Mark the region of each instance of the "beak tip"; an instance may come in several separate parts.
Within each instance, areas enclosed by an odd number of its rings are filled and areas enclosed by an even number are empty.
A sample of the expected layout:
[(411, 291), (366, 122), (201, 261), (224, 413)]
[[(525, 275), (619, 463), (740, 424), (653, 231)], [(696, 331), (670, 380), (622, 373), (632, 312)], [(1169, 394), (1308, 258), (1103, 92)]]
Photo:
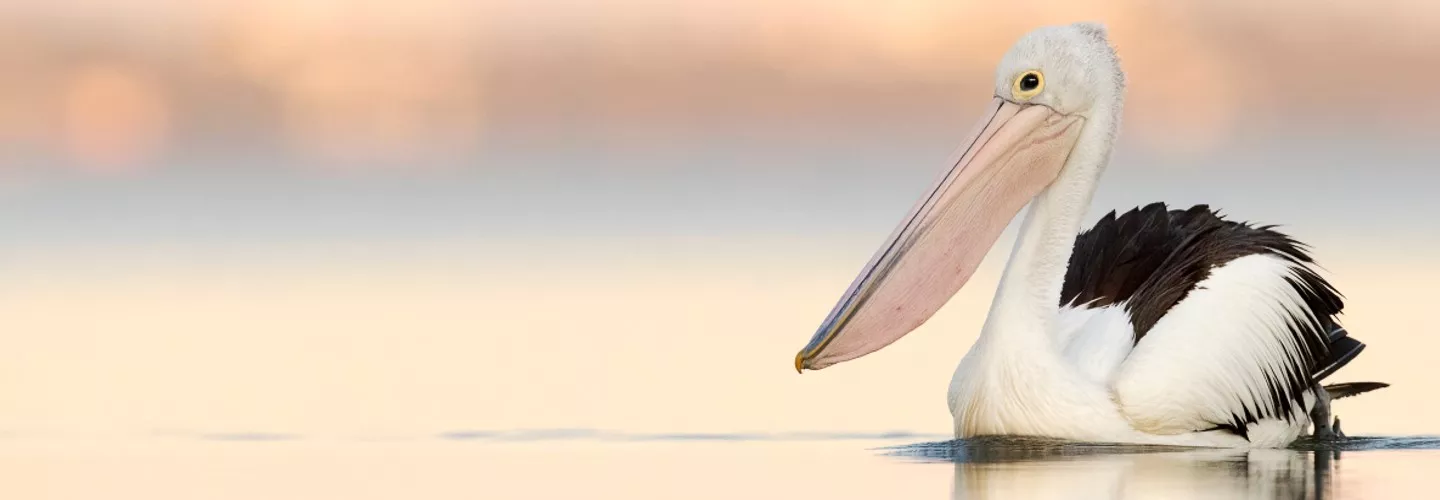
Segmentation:
[(798, 373), (803, 374), (804, 360), (803, 352), (801, 352), (796, 354), (794, 361), (794, 366), (797, 372)]

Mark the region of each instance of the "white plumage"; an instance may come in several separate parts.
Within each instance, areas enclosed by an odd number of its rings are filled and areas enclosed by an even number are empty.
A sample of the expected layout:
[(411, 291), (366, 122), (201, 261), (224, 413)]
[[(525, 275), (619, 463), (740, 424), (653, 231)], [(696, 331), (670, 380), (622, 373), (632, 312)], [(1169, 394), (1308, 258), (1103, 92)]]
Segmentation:
[[(1063, 384), (1042, 383), (1025, 390), (1004, 391), (1029, 401), (999, 402), (1039, 414), (1054, 414), (1067, 421), (1042, 433), (1051, 437), (1093, 440), (1114, 440), (1162, 444), (1272, 447), (1286, 444), (1305, 432), (1309, 424), (1307, 412), (1315, 397), (1307, 392), (1301, 396), (1306, 406), (1292, 408), (1291, 418), (1281, 420), (1268, 395), (1265, 374), (1277, 378), (1301, 349), (1285, 325), (1291, 314), (1306, 314), (1305, 303), (1285, 279), (1292, 276), (1295, 264), (1271, 255), (1258, 254), (1239, 258), (1215, 270), (1165, 316), (1138, 344), (1123, 304), (1094, 308), (1082, 306), (1059, 308), (1053, 323), (1058, 357), (1033, 352), (1028, 362), (1016, 363), (1011, 370), (1036, 372), (1000, 375), (1021, 380), (1067, 379)], [(991, 385), (996, 372), (978, 374), (987, 352), (972, 352), (957, 370), (950, 397), (953, 403), (984, 389), (969, 387), (976, 382)], [(968, 437), (1007, 427), (1005, 422), (983, 422), (976, 419), (1005, 418), (1006, 412), (975, 411), (968, 405), (951, 403), (959, 436)], [(1232, 433), (1195, 430), (1215, 427), (1215, 422), (1229, 422), (1246, 413), (1266, 417), (1248, 425), (1248, 443)], [(1075, 398), (1049, 392), (1068, 385), (1075, 394), (1106, 394), (1106, 398)], [(1078, 400), (1098, 406), (1080, 411), (1063, 407)], [(1096, 429), (1131, 429), (1097, 436)], [(1059, 361), (1061, 365), (1036, 366), (1043, 359)], [(972, 404), (997, 404), (995, 398)]]
[(1132, 352), (1134, 333), (1129, 317), (1122, 306), (1106, 306), (1097, 308), (1081, 307), (1062, 307), (1057, 315), (1057, 325), (1061, 327), (1060, 344), (1064, 360), (1074, 365), (1079, 375), (1094, 383), (1110, 387), (1114, 383), (1120, 367)]
[(1286, 380), (1297, 376), (1307, 378), (1311, 375), (1290, 373), (1291, 360), (1303, 356), (1303, 348), (1289, 329), (1290, 318), (1309, 316), (1309, 309), (1287, 278), (1294, 278), (1294, 264), (1271, 254), (1256, 254), (1235, 259), (1213, 270), (1210, 276), (1165, 315), (1132, 352), (1121, 368), (1113, 389), (1123, 413), (1138, 430), (1158, 434), (1173, 434), (1233, 420), (1236, 415), (1254, 415), (1268, 421), (1284, 413), (1294, 413), (1282, 441), (1289, 443), (1308, 426), (1307, 408), (1276, 408), (1266, 380)]

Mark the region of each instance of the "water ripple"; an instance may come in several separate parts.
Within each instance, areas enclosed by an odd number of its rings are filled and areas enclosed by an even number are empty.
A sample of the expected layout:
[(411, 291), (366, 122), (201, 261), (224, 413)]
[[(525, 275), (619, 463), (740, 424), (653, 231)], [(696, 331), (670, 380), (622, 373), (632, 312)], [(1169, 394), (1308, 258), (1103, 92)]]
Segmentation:
[[(1164, 453), (1203, 452), (1214, 449), (1171, 446), (1076, 442), (1041, 438), (1002, 436), (987, 436), (967, 439), (919, 443), (881, 448), (885, 455), (931, 461), (947, 461), (959, 463), (991, 463), (1068, 460), (1086, 457)], [(1294, 443), (1289, 450), (1305, 452), (1328, 452), (1382, 450), (1440, 450), (1440, 436), (1368, 436), (1347, 438), (1336, 440), (1320, 440), (1304, 438)]]
[(943, 436), (905, 431), (868, 432), (783, 432), (773, 433), (751, 432), (692, 432), (640, 433), (581, 428), (573, 429), (553, 429), (479, 430), (458, 430), (439, 433), (437, 437), (443, 440), (460, 441), (524, 442), (533, 441), (581, 441), (658, 442), (683, 442), (706, 441), (736, 442), (831, 441), (851, 440), (860, 441), (928, 439), (938, 438)]

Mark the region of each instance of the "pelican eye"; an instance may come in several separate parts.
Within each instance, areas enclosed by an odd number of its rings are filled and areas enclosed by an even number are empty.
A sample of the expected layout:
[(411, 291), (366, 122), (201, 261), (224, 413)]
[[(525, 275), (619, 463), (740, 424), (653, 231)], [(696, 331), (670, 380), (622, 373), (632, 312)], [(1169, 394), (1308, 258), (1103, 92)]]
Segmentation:
[(1044, 87), (1044, 76), (1038, 71), (1032, 71), (1025, 72), (1015, 79), (1013, 85), (1012, 92), (1015, 98), (1020, 99), (1028, 99), (1040, 93)]

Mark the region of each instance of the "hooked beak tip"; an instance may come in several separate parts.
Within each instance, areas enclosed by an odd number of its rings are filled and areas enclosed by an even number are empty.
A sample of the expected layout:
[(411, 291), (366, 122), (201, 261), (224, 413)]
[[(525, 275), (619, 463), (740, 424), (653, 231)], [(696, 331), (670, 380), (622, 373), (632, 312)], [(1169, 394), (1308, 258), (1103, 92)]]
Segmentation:
[(796, 354), (794, 362), (794, 366), (797, 372), (803, 374), (803, 369), (804, 359), (803, 352), (801, 352)]

